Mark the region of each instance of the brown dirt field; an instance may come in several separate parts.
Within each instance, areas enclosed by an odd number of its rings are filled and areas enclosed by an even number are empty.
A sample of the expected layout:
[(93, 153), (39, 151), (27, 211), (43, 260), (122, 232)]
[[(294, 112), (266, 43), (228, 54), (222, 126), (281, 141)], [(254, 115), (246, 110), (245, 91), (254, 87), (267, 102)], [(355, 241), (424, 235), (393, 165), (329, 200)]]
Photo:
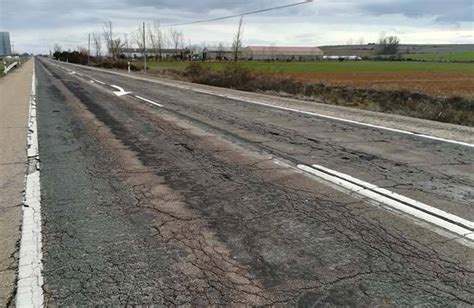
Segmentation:
[(427, 72), (421, 73), (408, 73), (403, 73), (308, 73), (286, 74), (271, 74), (275, 77), (280, 78), (290, 77), (304, 82), (321, 83), (331, 86), (346, 86), (356, 88), (370, 88), (380, 90), (397, 90), (401, 89), (433, 95), (474, 97), (474, 73), (431, 73)]

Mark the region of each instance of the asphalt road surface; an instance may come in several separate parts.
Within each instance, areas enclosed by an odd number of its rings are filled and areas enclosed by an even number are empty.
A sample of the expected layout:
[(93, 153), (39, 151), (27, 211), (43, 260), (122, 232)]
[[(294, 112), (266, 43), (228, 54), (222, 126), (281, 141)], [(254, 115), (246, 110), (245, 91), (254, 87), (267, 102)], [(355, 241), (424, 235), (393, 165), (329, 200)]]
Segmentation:
[[(470, 306), (474, 304), (474, 259), (472, 243), (429, 224), (396, 212), (296, 169), (298, 165), (320, 165), (370, 183), (470, 221), (474, 220), (474, 148), (264, 106), (44, 60), (36, 60), (39, 148), (41, 167), (44, 299), (46, 305), (138, 304), (189, 305), (389, 306), (400, 305)], [(115, 95), (120, 86), (130, 94)]]

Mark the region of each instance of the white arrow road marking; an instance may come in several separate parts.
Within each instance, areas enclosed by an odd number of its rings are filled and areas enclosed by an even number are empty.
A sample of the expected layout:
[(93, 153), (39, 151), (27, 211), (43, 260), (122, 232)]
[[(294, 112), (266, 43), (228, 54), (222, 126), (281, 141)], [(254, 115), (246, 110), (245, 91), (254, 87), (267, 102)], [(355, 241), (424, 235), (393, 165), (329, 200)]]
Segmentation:
[(310, 166), (302, 165), (298, 165), (299, 169), (311, 174), (331, 183), (374, 201), (385, 206), (392, 208), (398, 212), (403, 213), (434, 225), (442, 229), (447, 230), (457, 235), (461, 239), (472, 241), (468, 246), (472, 246), (474, 239), (474, 223), (449, 213), (443, 211), (428, 205), (384, 189), (342, 173), (317, 165)]
[(150, 100), (137, 95), (135, 95), (135, 97), (146, 102), (156, 106), (159, 107), (164, 107), (163, 105), (156, 103)]
[(122, 96), (132, 93), (130, 92), (125, 92), (125, 90), (124, 89), (120, 87), (115, 85), (111, 85), (111, 87), (112, 87), (118, 90), (119, 91), (114, 91), (113, 93), (118, 96)]

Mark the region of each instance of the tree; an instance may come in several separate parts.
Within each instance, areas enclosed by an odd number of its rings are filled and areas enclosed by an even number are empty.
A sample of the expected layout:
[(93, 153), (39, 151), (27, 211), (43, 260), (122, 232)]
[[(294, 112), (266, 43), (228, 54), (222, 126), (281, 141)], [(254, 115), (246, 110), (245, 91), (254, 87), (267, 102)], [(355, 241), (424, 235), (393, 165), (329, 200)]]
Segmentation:
[(379, 42), (379, 54), (384, 55), (394, 55), (398, 54), (398, 51), (400, 43), (400, 39), (396, 36), (390, 36), (388, 37), (382, 37)]
[(218, 60), (222, 60), (224, 57), (224, 46), (222, 42), (219, 42), (217, 48), (217, 56)]
[(108, 50), (109, 56), (110, 56), (116, 60), (117, 60), (122, 51), (126, 44), (126, 42), (122, 41), (123, 40), (119, 38), (115, 38), (114, 39), (112, 22), (108, 22), (104, 24), (103, 36)]
[(92, 36), (93, 43), (95, 51), (96, 57), (99, 58), (101, 54), (102, 42), (100, 33), (93, 33)]
[(62, 47), (58, 44), (56, 43), (53, 48), (55, 53), (57, 52), (61, 53), (62, 51)]
[(175, 29), (171, 28), (170, 31), (170, 37), (172, 45), (173, 49), (174, 48), (176, 55), (178, 55), (178, 49), (183, 46), (184, 42), (184, 37), (182, 31), (179, 31)]
[(155, 59), (159, 58), (161, 61), (162, 57), (162, 51), (164, 43), (163, 33), (162, 32), (160, 26), (160, 22), (156, 20), (153, 24), (153, 26), (149, 25), (148, 28), (148, 36), (150, 44), (152, 47), (155, 53)]
[(146, 37), (145, 33), (146, 29), (140, 25), (135, 32), (132, 33), (132, 38), (133, 42), (137, 45), (140, 50), (143, 50), (145, 46), (146, 43), (143, 38)]
[(243, 16), (241, 16), (236, 34), (233, 42), (232, 47), (234, 54), (234, 61), (237, 62), (239, 57), (239, 53), (242, 47), (243, 26)]

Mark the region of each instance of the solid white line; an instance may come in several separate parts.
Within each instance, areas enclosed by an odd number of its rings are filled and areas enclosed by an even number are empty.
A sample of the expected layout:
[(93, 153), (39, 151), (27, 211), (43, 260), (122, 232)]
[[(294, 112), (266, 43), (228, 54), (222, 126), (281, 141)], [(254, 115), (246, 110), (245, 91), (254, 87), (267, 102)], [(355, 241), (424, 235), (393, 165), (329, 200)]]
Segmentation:
[(41, 203), (40, 180), (37, 124), (36, 111), (37, 106), (36, 101), (36, 96), (35, 65), (33, 61), (33, 70), (29, 117), (28, 150), (27, 149), (28, 160), (23, 207), (23, 215), (21, 241), (20, 246), (18, 276), (16, 302), (16, 307), (43, 307), (43, 292), (42, 287), (43, 283), (42, 270), (42, 245), (41, 222)]
[(209, 91), (204, 90), (192, 89), (189, 87), (183, 87), (196, 92), (206, 94), (212, 95), (245, 102), (249, 103), (273, 108), (286, 111), (294, 112), (317, 117), (334, 120), (342, 122), (384, 130), (398, 133), (402, 134), (415, 136), (423, 138), (449, 143), (470, 147), (474, 148), (474, 144), (452, 140), (418, 133), (376, 125), (372, 124), (330, 116), (307, 111), (300, 110), (276, 105), (269, 104), (247, 99), (240, 97), (229, 95), (225, 95)]
[(474, 241), (473, 223), (457, 216), (445, 212), (428, 205), (422, 203), (394, 193), (350, 176), (321, 166), (315, 165), (311, 167), (303, 165), (296, 166), (301, 170), (344, 188), (357, 194), (401, 212), (429, 223), (445, 230), (447, 230), (466, 240)]
[(146, 102), (159, 107), (164, 107), (163, 105), (156, 103), (150, 100), (137, 95), (135, 95), (135, 97)]

